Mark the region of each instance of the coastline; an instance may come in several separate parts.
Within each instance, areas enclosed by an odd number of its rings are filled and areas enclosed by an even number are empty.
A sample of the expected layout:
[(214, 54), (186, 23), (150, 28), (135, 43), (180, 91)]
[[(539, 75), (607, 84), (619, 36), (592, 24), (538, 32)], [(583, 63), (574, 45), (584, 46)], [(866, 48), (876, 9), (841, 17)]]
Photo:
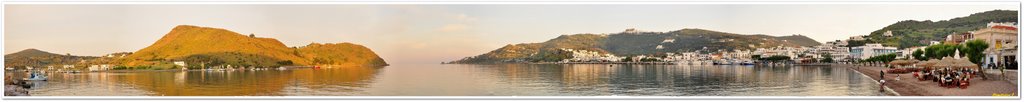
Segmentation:
[[(938, 86), (937, 83), (928, 80), (922, 81), (915, 79), (911, 73), (901, 74), (894, 74), (887, 73), (884, 77), (886, 81), (886, 85), (884, 87), (886, 90), (901, 96), (992, 96), (997, 94), (1001, 94), (1017, 93), (1019, 89), (1011, 83), (1001, 80), (983, 80), (980, 78), (971, 79), (971, 85), (965, 89), (955, 88), (947, 88)], [(876, 66), (855, 66), (848, 64), (836, 64), (832, 66), (834, 67), (848, 68), (875, 80), (880, 80), (879, 72), (887, 68)], [(898, 75), (900, 80), (896, 80)]]

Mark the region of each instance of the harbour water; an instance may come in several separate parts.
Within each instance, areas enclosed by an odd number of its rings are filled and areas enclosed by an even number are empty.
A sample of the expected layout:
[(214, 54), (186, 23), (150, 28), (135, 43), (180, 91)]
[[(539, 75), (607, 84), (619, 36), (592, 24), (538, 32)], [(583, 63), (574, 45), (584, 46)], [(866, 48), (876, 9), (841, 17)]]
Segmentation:
[[(508, 64), (486, 65), (452, 64), (395, 64), (390, 66), (377, 68), (340, 68), (272, 70), (252, 71), (248, 70), (222, 71), (150, 71), (116, 72), (50, 73), (48, 82), (32, 82), (36, 85), (29, 90), (33, 96), (277, 96), (609, 96), (613, 95), (620, 96), (873, 96), (890, 95), (878, 91), (879, 86), (869, 78), (849, 69), (824, 66), (789, 66), (779, 67), (757, 66), (708, 66), (662, 65), (594, 64)], [(19, 79), (25, 76), (26, 72), (6, 72), (5, 75)]]

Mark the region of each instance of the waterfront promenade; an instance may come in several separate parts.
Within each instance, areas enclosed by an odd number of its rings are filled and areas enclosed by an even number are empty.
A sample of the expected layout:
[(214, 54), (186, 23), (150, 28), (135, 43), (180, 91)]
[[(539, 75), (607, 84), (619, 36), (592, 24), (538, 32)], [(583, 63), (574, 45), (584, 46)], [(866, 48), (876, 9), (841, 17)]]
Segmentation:
[[(1008, 95), (1017, 96), (1018, 89), (1016, 84), (1010, 82), (1005, 80), (983, 80), (981, 77), (970, 79), (971, 85), (965, 89), (940, 87), (937, 83), (928, 80), (922, 81), (915, 79), (911, 73), (904, 74), (894, 74), (886, 73), (884, 77), (887, 86), (900, 95), (905, 96), (987, 96)], [(860, 72), (873, 79), (878, 81), (881, 77), (879, 75), (881, 71), (887, 69), (887, 68), (880, 66), (857, 66), (846, 64), (836, 64), (832, 67), (847, 68)], [(896, 80), (898, 75), (900, 80)]]

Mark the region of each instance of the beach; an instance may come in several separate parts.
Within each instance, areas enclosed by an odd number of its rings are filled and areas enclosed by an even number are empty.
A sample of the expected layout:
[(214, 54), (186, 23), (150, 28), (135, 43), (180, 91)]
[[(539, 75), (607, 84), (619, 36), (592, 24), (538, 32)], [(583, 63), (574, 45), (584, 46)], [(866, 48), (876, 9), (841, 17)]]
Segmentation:
[[(885, 86), (891, 89), (902, 96), (1002, 96), (1004, 95), (1017, 96), (1018, 89), (1016, 84), (1005, 80), (984, 80), (979, 76), (970, 80), (970, 85), (966, 89), (954, 88), (948, 88), (939, 86), (937, 82), (933, 82), (929, 80), (920, 81), (913, 77), (913, 73), (899, 74), (894, 74), (886, 73), (884, 77), (886, 81)], [(837, 64), (832, 67), (848, 68), (859, 72), (875, 80), (880, 80), (880, 72), (888, 68), (881, 66), (857, 66), (846, 64)], [(900, 76), (898, 81), (896, 75)], [(992, 74), (990, 77), (994, 77)]]

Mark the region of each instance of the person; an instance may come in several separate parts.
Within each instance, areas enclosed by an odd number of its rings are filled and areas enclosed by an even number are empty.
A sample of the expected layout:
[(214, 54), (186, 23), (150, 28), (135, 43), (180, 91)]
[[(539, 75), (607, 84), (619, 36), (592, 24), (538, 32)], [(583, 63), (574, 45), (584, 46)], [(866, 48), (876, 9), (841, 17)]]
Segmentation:
[(881, 72), (880, 70), (880, 79), (884, 79), (884, 75), (885, 73), (883, 69)]
[(886, 81), (883, 79), (879, 80), (880, 83), (880, 87), (879, 92), (884, 92), (884, 88)]
[(896, 78), (895, 76), (895, 81), (899, 81), (900, 79), (900, 74), (897, 74)]

